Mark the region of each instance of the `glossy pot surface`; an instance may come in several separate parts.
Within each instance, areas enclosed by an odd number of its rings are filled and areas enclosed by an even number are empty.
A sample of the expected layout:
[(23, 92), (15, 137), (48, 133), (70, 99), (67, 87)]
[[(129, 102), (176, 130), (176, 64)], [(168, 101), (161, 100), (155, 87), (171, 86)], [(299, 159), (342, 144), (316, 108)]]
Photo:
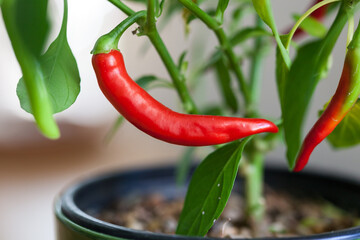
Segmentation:
[[(203, 238), (161, 234), (135, 230), (115, 225), (102, 221), (90, 216), (87, 212), (92, 211), (98, 211), (115, 199), (121, 196), (126, 196), (131, 194), (142, 195), (149, 193), (161, 193), (170, 198), (179, 195), (183, 196), (186, 190), (185, 187), (180, 188), (175, 185), (175, 167), (159, 167), (142, 170), (135, 170), (124, 172), (111, 173), (93, 178), (79, 183), (65, 190), (58, 198), (55, 203), (55, 209), (57, 229), (57, 240), (160, 240), (185, 240), (216, 239), (214, 238)], [(265, 172), (265, 182), (274, 189), (285, 190), (295, 195), (300, 193), (313, 194), (319, 195), (338, 206), (347, 210), (360, 212), (360, 183), (342, 178), (333, 176), (326, 176), (314, 173), (290, 173), (285, 169), (267, 168)], [(316, 235), (288, 238), (280, 238), (283, 240), (306, 240), (310, 239), (345, 240), (349, 240), (360, 239), (360, 227), (356, 227), (348, 229)], [(238, 178), (234, 190), (242, 191), (242, 180)], [(264, 239), (275, 239), (273, 238), (261, 238)]]

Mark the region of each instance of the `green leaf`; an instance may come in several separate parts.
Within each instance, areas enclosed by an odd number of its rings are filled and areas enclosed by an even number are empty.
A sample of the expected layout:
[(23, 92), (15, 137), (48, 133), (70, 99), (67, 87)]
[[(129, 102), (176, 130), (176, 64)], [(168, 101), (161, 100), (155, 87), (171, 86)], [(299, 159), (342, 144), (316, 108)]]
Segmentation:
[[(64, 1), (64, 15), (62, 24), (59, 35), (52, 43), (44, 55), (40, 59), (40, 63), (44, 74), (46, 87), (52, 103), (53, 113), (61, 112), (71, 106), (75, 101), (80, 91), (80, 77), (76, 61), (73, 55), (67, 40), (67, 1)], [(32, 113), (32, 110), (30, 106), (28, 93), (23, 78), (18, 82), (17, 91), (21, 106), (26, 112)]]
[(160, 17), (163, 11), (165, 0), (161, 0), (159, 3), (159, 0), (157, 0), (156, 3), (156, 17)]
[(249, 27), (250, 28), (244, 28), (237, 32), (232, 36), (230, 41), (232, 46), (238, 45), (251, 38), (253, 38), (265, 36), (272, 36), (272, 34), (262, 28), (258, 27), (253, 28)]
[(253, 4), (254, 7), (260, 18), (274, 31), (276, 31), (276, 26), (272, 12), (271, 5), (271, 4), (269, 0), (252, 0)]
[(297, 154), (300, 148), (302, 137), (302, 132), (304, 120), (307, 113), (308, 107), (317, 84), (328, 68), (329, 58), (333, 48), (348, 18), (349, 9), (346, 9), (347, 5), (343, 5), (327, 34), (323, 39), (309, 43), (300, 48), (290, 70), (285, 84), (282, 108), (282, 114), (284, 126), (284, 131), (287, 148), (287, 156), (289, 167), (293, 168), (295, 163)]
[(204, 236), (212, 226), (224, 209), (232, 190), (237, 173), (243, 149), (250, 138), (246, 138), (241, 142), (234, 142), (226, 145), (218, 149), (206, 157), (203, 161), (197, 168), (192, 177), (186, 197), (183, 210), (180, 217), (176, 233), (181, 235), (196, 236)]
[(154, 88), (159, 87), (173, 88), (173, 86), (170, 82), (160, 79), (157, 77), (153, 75), (145, 75), (136, 80), (135, 82), (141, 87), (145, 90), (149, 90)]
[[(325, 36), (327, 32), (327, 28), (320, 22), (316, 19), (310, 16), (307, 17), (307, 18), (303, 20), (300, 26), (301, 29), (306, 32), (310, 35), (319, 38), (321, 38)], [(296, 14), (292, 17), (296, 20), (298, 20), (301, 16)]]
[(48, 35), (49, 26), (49, 22), (47, 16), (47, 12), (48, 0), (38, 0), (34, 1), (24, 0), (12, 0), (15, 4), (14, 12), (16, 21), (16, 30), (26, 47), (30, 52), (36, 56), (40, 56), (43, 50), (46, 39)]
[[(343, 119), (337, 126), (333, 131), (327, 138), (328, 142), (335, 148), (341, 148), (350, 147), (356, 145), (360, 143), (360, 99), (358, 99), (354, 106), (351, 109)], [(323, 111), (319, 111), (319, 115), (321, 115)]]
[(278, 94), (281, 106), (283, 105), (283, 99), (285, 86), (289, 71), (281, 55), (279, 48), (277, 48), (276, 51), (276, 79)]
[(20, 66), (26, 82), (26, 89), (29, 93), (29, 104), (32, 110), (34, 118), (39, 129), (43, 135), (51, 139), (55, 139), (59, 137), (60, 133), (57, 125), (53, 117), (53, 112), (49, 95), (46, 88), (44, 78), (44, 74), (39, 63), (39, 55), (41, 54), (48, 31), (49, 26), (46, 15), (47, 5), (47, 1), (44, 0), (34, 1), (12, 0), (2, 1), (1, 9), (3, 18), (15, 55)]
[(218, 3), (215, 14), (215, 19), (221, 24), (223, 23), (224, 13), (228, 6), (229, 2), (229, 0), (218, 0)]
[(216, 79), (220, 88), (222, 97), (223, 97), (224, 101), (229, 108), (234, 112), (237, 112), (238, 108), (238, 104), (237, 99), (233, 90), (231, 83), (231, 77), (229, 72), (229, 68), (226, 66), (224, 58), (220, 58), (218, 62), (215, 63), (216, 75), (217, 75)]

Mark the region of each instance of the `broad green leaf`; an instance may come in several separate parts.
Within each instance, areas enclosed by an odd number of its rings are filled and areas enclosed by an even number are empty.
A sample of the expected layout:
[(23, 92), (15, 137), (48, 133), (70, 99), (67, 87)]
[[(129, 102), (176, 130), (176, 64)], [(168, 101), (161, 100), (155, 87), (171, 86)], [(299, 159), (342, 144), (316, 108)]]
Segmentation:
[(48, 35), (49, 26), (49, 22), (47, 16), (47, 10), (48, 0), (38, 0), (34, 1), (24, 0), (12, 0), (15, 5), (14, 11), (16, 22), (16, 30), (14, 29), (20, 35), (22, 40), (26, 47), (30, 52), (36, 56), (40, 56), (43, 50), (46, 39)]
[(241, 142), (234, 142), (226, 145), (218, 149), (206, 157), (200, 165), (198, 166), (193, 175), (189, 186), (184, 205), (179, 221), (176, 233), (181, 235), (196, 236), (204, 236), (218, 218), (224, 209), (232, 190), (237, 173), (243, 149), (250, 138), (246, 138)]
[(272, 34), (262, 28), (258, 27), (253, 28), (249, 27), (250, 28), (244, 28), (234, 34), (235, 35), (231, 37), (230, 42), (231, 40), (231, 45), (237, 45), (242, 43), (247, 40), (251, 38), (266, 36), (272, 36)]
[(222, 97), (227, 106), (234, 112), (237, 112), (238, 108), (238, 102), (232, 87), (231, 76), (229, 72), (229, 68), (226, 66), (224, 58), (220, 58), (215, 64), (216, 75), (217, 75), (216, 79), (220, 88)]
[[(325, 36), (327, 32), (327, 28), (320, 22), (316, 19), (310, 16), (307, 17), (307, 18), (303, 20), (300, 26), (301, 29), (306, 32), (310, 35), (316, 37), (321, 38)], [(300, 15), (295, 15), (292, 17), (296, 20), (300, 19)]]
[(221, 24), (223, 23), (224, 13), (228, 6), (229, 2), (229, 0), (218, 0), (218, 3), (215, 14), (215, 19)]
[[(40, 59), (40, 63), (44, 74), (46, 87), (52, 103), (53, 113), (61, 112), (71, 106), (75, 101), (80, 91), (80, 78), (77, 64), (67, 41), (67, 2), (64, 0), (64, 15), (62, 25), (58, 37), (55, 39), (46, 52)], [(18, 82), (17, 91), (22, 108), (27, 112), (32, 113), (32, 110), (29, 103), (29, 99), (23, 78)]]
[(293, 168), (295, 163), (297, 154), (300, 148), (302, 137), (302, 132), (304, 120), (308, 109), (308, 107), (317, 84), (326, 71), (328, 64), (330, 55), (335, 44), (346, 22), (351, 11), (345, 7), (348, 5), (343, 5), (340, 9), (338, 14), (329, 30), (327, 34), (323, 39), (309, 43), (300, 48), (290, 70), (285, 84), (282, 108), (282, 114), (284, 126), (284, 131), (287, 148), (287, 156), (289, 167)]
[[(358, 99), (356, 103), (328, 137), (327, 138), (328, 142), (335, 148), (341, 148), (350, 147), (356, 145), (360, 143), (360, 100)], [(322, 111), (318, 114), (321, 115)]]

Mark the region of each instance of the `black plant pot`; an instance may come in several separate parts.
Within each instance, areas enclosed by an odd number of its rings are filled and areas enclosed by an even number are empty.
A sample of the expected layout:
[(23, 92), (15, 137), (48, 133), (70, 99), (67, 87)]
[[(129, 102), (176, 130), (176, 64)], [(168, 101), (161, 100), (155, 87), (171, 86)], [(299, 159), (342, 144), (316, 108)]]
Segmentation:
[[(167, 196), (184, 195), (186, 189), (175, 187), (174, 179), (175, 171), (174, 167), (161, 167), (143, 170), (139, 170), (109, 174), (91, 179), (80, 183), (64, 191), (56, 201), (55, 206), (55, 210), (57, 225), (57, 240), (134, 240), (186, 240), (215, 239), (213, 238), (203, 238), (161, 234), (135, 230), (111, 224), (97, 219), (85, 213), (88, 211), (98, 211), (114, 199), (130, 194), (144, 194), (156, 192), (161, 192)], [(273, 168), (267, 168), (265, 174), (265, 182), (274, 189), (284, 190), (296, 194), (300, 191), (308, 193), (315, 193), (320, 196), (340, 207), (349, 210), (360, 211), (360, 183), (333, 176), (325, 176), (320, 174), (310, 173), (304, 173), (296, 174), (287, 172), (289, 171)], [(280, 238), (284, 240), (315, 239), (340, 240), (360, 239), (360, 227), (356, 227), (349, 229), (304, 237)], [(238, 185), (233, 189), (241, 189), (242, 180), (238, 179), (236, 183)]]

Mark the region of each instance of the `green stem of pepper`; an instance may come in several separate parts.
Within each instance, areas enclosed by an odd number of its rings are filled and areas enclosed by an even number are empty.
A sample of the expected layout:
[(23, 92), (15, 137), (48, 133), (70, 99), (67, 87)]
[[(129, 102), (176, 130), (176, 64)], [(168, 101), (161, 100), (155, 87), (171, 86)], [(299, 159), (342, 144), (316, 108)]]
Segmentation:
[[(264, 158), (264, 154), (260, 151), (254, 150), (248, 153), (248, 161), (246, 165), (243, 166), (245, 167), (244, 172), (245, 182), (246, 214), (248, 221), (253, 224), (254, 229), (256, 232), (256, 227), (263, 218), (265, 209), (265, 205), (263, 195), (263, 180)], [(256, 139), (253, 139), (251, 145), (256, 145)]]
[(184, 76), (180, 72), (169, 53), (156, 28), (155, 30), (146, 34), (155, 48), (162, 60), (170, 76), (183, 104), (184, 108), (187, 113), (195, 114), (199, 112), (198, 111), (195, 104), (192, 99), (186, 86)]
[(232, 69), (239, 83), (240, 90), (243, 94), (245, 104), (248, 108), (250, 104), (250, 96), (248, 86), (246, 82), (239, 63), (233, 50), (230, 42), (224, 31), (217, 21), (210, 16), (200, 8), (193, 2), (190, 0), (178, 0), (179, 2), (196, 16), (202, 21), (212, 30), (213, 30), (219, 42), (229, 61), (231, 69)]
[(147, 20), (146, 24), (145, 31), (148, 32), (156, 31), (156, 15), (155, 17), (156, 1), (154, 0), (148, 0), (147, 11)]
[[(265, 54), (264, 54), (266, 46), (267, 43), (265, 42), (263, 37), (257, 37), (254, 42), (254, 50), (253, 54), (251, 58), (250, 73), (250, 80), (249, 84), (250, 90), (251, 105), (250, 110), (251, 116), (256, 117), (257, 113), (256, 114), (256, 109), (257, 109), (261, 91), (261, 81), (262, 75), (261, 77), (262, 70), (261, 70), (264, 62), (264, 58)], [(260, 17), (256, 16), (256, 26), (260, 28), (264, 28), (264, 24)]]
[(120, 0), (107, 0), (111, 3), (118, 8), (127, 15), (130, 16), (136, 13), (134, 12), (136, 11), (134, 11), (125, 4)]

